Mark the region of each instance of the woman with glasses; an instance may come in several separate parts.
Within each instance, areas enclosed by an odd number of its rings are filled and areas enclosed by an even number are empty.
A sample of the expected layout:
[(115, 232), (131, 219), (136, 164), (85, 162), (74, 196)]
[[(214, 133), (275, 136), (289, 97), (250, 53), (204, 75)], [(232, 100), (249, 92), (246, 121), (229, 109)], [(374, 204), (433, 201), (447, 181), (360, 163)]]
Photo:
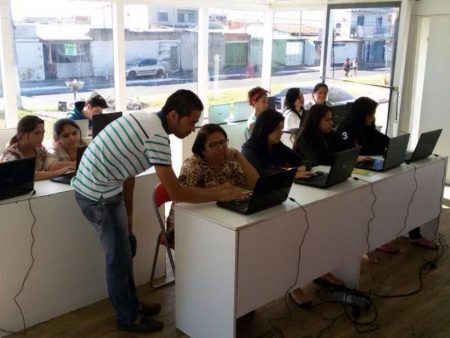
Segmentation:
[[(205, 188), (214, 187), (225, 183), (251, 190), (253, 189), (259, 176), (257, 172), (241, 153), (238, 150), (228, 147), (228, 140), (227, 135), (223, 128), (218, 125), (212, 124), (207, 124), (202, 126), (197, 135), (192, 148), (193, 155), (184, 161), (178, 181), (182, 186), (189, 187), (198, 187)], [(167, 221), (167, 230), (169, 241), (174, 241), (174, 214), (172, 205)]]

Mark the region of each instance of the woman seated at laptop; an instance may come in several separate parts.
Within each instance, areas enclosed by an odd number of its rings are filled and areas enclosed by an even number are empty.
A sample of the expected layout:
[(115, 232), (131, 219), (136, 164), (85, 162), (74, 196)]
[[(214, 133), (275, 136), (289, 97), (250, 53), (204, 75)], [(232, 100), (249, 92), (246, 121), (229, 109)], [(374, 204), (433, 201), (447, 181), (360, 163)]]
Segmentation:
[(283, 133), (284, 121), (283, 115), (275, 110), (270, 109), (261, 113), (255, 123), (254, 128), (250, 137), (242, 146), (242, 153), (258, 172), (261, 176), (266, 175), (285, 168), (298, 167), (296, 178), (305, 178), (310, 176), (310, 172), (306, 170), (311, 165), (298, 154), (281, 142), (281, 137)]
[(260, 87), (256, 87), (251, 89), (248, 93), (248, 100), (250, 105), (255, 109), (248, 119), (247, 123), (247, 127), (245, 131), (245, 139), (247, 140), (250, 136), (253, 129), (254, 124), (257, 118), (262, 112), (268, 108), (268, 91)]
[(26, 115), (18, 123), (17, 132), (15, 136), (10, 140), (6, 148), (3, 152), (0, 158), (0, 162), (7, 162), (32, 157), (36, 157), (35, 168), (35, 180), (43, 180), (66, 173), (66, 172), (74, 169), (74, 165), (67, 165), (56, 170), (46, 171), (45, 168), (46, 159), (48, 154), (46, 149), (42, 144), (44, 137), (45, 130), (44, 127), (44, 121), (38, 117), (33, 115)]
[(79, 147), (88, 145), (82, 140), (80, 127), (72, 120), (67, 118), (57, 120), (54, 126), (54, 142), (51, 147), (49, 147), (45, 166), (47, 170), (57, 170), (69, 166), (74, 167), (76, 166), (77, 152)]
[[(299, 167), (295, 178), (305, 178), (310, 177), (311, 172), (306, 170), (309, 164), (298, 154), (281, 142), (281, 138), (284, 122), (284, 118), (281, 113), (270, 109), (263, 112), (256, 121), (250, 139), (242, 146), (242, 153), (256, 169), (261, 176), (269, 174), (290, 167)], [(291, 297), (297, 305), (304, 308), (311, 306), (311, 298), (304, 293), (299, 287), (290, 292)], [(343, 285), (343, 282), (339, 280), (331, 274), (328, 273), (315, 280), (316, 283), (325, 284)]]
[[(322, 104), (317, 104), (312, 106), (292, 149), (310, 162), (312, 166), (323, 165), (332, 165), (336, 152), (342, 151), (347, 149), (346, 144), (340, 139), (338, 135), (333, 129), (333, 114), (331, 108)], [(371, 159), (365, 156), (359, 156), (357, 162), (363, 162)]]
[(324, 83), (317, 83), (314, 87), (312, 92), (312, 96), (313, 100), (308, 102), (305, 106), (305, 110), (310, 110), (313, 105), (318, 104), (323, 104), (329, 106), (331, 106), (330, 105), (327, 99), (329, 90), (327, 85)]
[[(259, 176), (257, 172), (241, 153), (237, 150), (232, 148), (228, 148), (228, 140), (227, 135), (223, 128), (218, 125), (212, 124), (206, 124), (200, 128), (192, 147), (193, 156), (185, 160), (182, 166), (178, 180), (181, 185), (187, 187), (212, 187), (227, 183), (250, 190), (253, 189)], [(174, 213), (173, 206), (167, 219), (167, 232), (170, 241), (174, 241)]]
[(384, 155), (386, 151), (389, 141), (389, 137), (377, 130), (375, 124), (375, 115), (377, 106), (377, 102), (367, 97), (360, 97), (352, 105), (348, 114), (345, 118), (339, 125), (337, 129), (337, 133), (348, 149), (357, 146), (362, 146), (360, 154), (363, 155)]
[(291, 88), (287, 91), (284, 103), (284, 108), (283, 115), (285, 119), (284, 124), (282, 140), (283, 143), (289, 146), (293, 143), (296, 134), (305, 116), (303, 107), (304, 103), (304, 98), (299, 88)]
[[(375, 101), (367, 97), (360, 97), (355, 101), (350, 110), (348, 115), (338, 127), (337, 132), (340, 137), (347, 147), (362, 146), (361, 155), (384, 155), (389, 142), (389, 137), (375, 129), (375, 115), (377, 104)], [(410, 243), (424, 247), (433, 250), (437, 250), (437, 245), (433, 242), (422, 237), (419, 227), (409, 232), (409, 239)], [(378, 250), (386, 253), (395, 254), (399, 252), (394, 243), (390, 242), (378, 248)]]

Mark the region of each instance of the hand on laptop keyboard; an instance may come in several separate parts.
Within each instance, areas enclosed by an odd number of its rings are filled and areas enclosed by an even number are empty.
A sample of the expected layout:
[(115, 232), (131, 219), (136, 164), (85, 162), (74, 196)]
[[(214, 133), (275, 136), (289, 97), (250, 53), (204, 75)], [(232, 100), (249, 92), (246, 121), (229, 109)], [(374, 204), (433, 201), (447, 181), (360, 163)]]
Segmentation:
[(217, 196), (216, 200), (219, 201), (226, 201), (237, 200), (245, 198), (248, 196), (248, 191), (243, 191), (243, 190), (236, 187), (229, 183), (225, 183), (223, 184), (211, 189), (215, 189), (216, 191)]
[(295, 179), (307, 179), (311, 178), (313, 172), (305, 170), (304, 167), (299, 167), (297, 171), (295, 177)]
[(372, 157), (368, 156), (358, 156), (357, 159), (356, 163), (360, 164), (365, 163), (370, 163), (374, 161), (374, 159)]

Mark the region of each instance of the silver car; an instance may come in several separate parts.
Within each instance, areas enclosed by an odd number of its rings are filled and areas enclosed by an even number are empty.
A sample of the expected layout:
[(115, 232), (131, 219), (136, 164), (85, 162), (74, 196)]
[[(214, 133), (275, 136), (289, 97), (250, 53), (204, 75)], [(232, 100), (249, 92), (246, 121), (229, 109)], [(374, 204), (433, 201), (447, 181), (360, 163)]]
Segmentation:
[(160, 61), (154, 58), (147, 58), (143, 59), (132, 59), (126, 63), (126, 78), (131, 80), (135, 79), (139, 77), (152, 76), (159, 78), (163, 78), (165, 74), (165, 70), (164, 66), (160, 62)]

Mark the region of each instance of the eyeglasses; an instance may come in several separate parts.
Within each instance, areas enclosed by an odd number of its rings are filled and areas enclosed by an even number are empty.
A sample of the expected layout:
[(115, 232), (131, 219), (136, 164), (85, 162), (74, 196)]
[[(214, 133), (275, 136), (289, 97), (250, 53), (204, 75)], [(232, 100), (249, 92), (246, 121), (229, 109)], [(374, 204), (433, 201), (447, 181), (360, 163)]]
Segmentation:
[(208, 145), (206, 146), (208, 147), (215, 150), (220, 148), (221, 147), (226, 147), (228, 145), (229, 141), (228, 139), (223, 139), (223, 140), (215, 142), (212, 142)]

